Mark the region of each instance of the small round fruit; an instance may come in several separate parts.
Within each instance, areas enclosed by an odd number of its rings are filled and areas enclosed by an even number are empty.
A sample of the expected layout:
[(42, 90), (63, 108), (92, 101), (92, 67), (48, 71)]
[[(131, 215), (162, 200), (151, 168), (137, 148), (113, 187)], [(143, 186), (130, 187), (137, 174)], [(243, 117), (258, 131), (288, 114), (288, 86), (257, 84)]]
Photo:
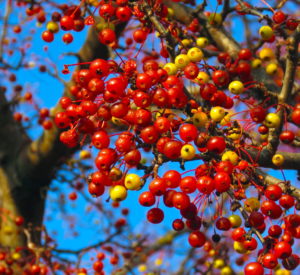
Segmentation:
[(205, 244), (206, 238), (204, 234), (202, 232), (198, 231), (193, 231), (195, 232), (191, 232), (188, 238), (189, 244), (193, 247), (201, 247)]
[(270, 113), (266, 115), (264, 123), (268, 128), (277, 128), (280, 124), (281, 121), (279, 115), (275, 113)]
[(287, 130), (286, 131), (282, 131), (279, 137), (280, 141), (286, 144), (289, 144), (293, 142), (295, 138), (295, 134), (291, 131)]
[(169, 75), (174, 75), (176, 74), (178, 70), (177, 66), (173, 63), (169, 63), (165, 64), (163, 68), (168, 74)]
[(50, 31), (47, 30), (42, 33), (42, 38), (44, 41), (49, 43), (53, 41), (54, 39), (54, 34)]
[(254, 69), (260, 68), (262, 65), (262, 61), (260, 59), (256, 58), (257, 59), (253, 59), (251, 62), (251, 67)]
[(233, 81), (229, 84), (228, 88), (230, 92), (237, 95), (243, 93), (244, 89), (244, 86), (242, 82), (238, 81)]
[(275, 58), (275, 55), (272, 49), (270, 48), (263, 48), (259, 53), (259, 58), (263, 60), (264, 61), (268, 61)]
[(248, 264), (247, 264), (244, 269), (244, 275), (264, 275), (264, 269), (262, 265), (260, 263), (256, 262), (252, 262)]
[(194, 158), (196, 153), (196, 151), (194, 147), (195, 146), (189, 145), (191, 144), (187, 144), (183, 146), (182, 145), (181, 152), (181, 158), (185, 160), (190, 160)]
[(127, 191), (125, 187), (121, 185), (117, 185), (113, 186), (110, 190), (110, 198), (115, 201), (122, 201), (126, 199), (127, 195)]
[(188, 47), (190, 44), (191, 46), (192, 40), (188, 39), (183, 39), (181, 42), (181, 43), (184, 47)]
[(239, 161), (239, 156), (233, 151), (226, 151), (222, 156), (222, 161), (227, 161), (227, 160), (231, 162), (233, 165), (237, 165)]
[(234, 274), (232, 270), (229, 266), (226, 266), (222, 268), (221, 271), (220, 275), (233, 275)]
[(283, 155), (279, 154), (275, 154), (272, 158), (272, 162), (275, 166), (279, 167), (283, 165), (284, 161), (284, 159)]
[(275, 63), (271, 63), (267, 65), (266, 68), (266, 73), (270, 75), (275, 75), (278, 70), (278, 65)]
[(152, 223), (155, 224), (161, 223), (163, 221), (164, 217), (164, 212), (159, 208), (154, 208), (150, 209), (147, 213), (147, 220)]
[(234, 241), (233, 246), (234, 250), (240, 254), (245, 254), (247, 251), (242, 242)]
[(142, 184), (141, 178), (136, 174), (127, 174), (125, 178), (125, 179), (124, 183), (126, 188), (130, 190), (139, 190), (141, 188)]
[(213, 267), (217, 269), (220, 269), (224, 267), (225, 265), (225, 261), (221, 258), (217, 259), (215, 259), (213, 263)]
[(240, 216), (235, 214), (233, 214), (228, 217), (228, 218), (232, 226), (232, 228), (237, 228), (241, 226), (242, 222), (242, 220)]
[(192, 117), (192, 121), (195, 126), (198, 127), (203, 127), (207, 124), (208, 120), (208, 115), (207, 117), (206, 113), (200, 111), (195, 113), (194, 113)]
[(220, 106), (216, 106), (216, 107), (211, 108), (210, 112), (210, 116), (212, 120), (216, 122), (220, 122), (224, 117), (226, 115), (225, 110), (221, 107)]
[(46, 26), (47, 30), (51, 31), (53, 33), (57, 33), (59, 31), (59, 27), (58, 23), (51, 21), (49, 21)]
[(205, 72), (200, 71), (198, 75), (195, 80), (197, 83), (202, 84), (208, 83), (209, 79), (210, 81), (210, 76)]
[(259, 33), (262, 39), (266, 41), (267, 40), (271, 39), (272, 38), (274, 34), (273, 29), (269, 26), (263, 26), (259, 29)]
[(181, 69), (187, 66), (190, 62), (190, 61), (189, 57), (185, 54), (181, 54), (177, 56), (176, 56), (175, 60), (175, 64), (177, 67), (177, 68)]
[(187, 55), (189, 59), (193, 62), (198, 62), (202, 60), (204, 55), (203, 56), (203, 52), (201, 51), (202, 50), (196, 47), (192, 47), (194, 48), (189, 49)]
[(260, 207), (260, 203), (258, 199), (253, 197), (246, 199), (244, 203), (244, 208), (247, 212), (258, 211)]
[(196, 39), (196, 45), (201, 48), (205, 48), (209, 43), (208, 39), (205, 37), (200, 37)]
[(226, 143), (224, 138), (219, 136), (214, 136), (216, 137), (211, 137), (207, 142), (206, 146), (209, 152), (210, 151), (219, 154), (220, 154), (224, 151), (226, 147)]

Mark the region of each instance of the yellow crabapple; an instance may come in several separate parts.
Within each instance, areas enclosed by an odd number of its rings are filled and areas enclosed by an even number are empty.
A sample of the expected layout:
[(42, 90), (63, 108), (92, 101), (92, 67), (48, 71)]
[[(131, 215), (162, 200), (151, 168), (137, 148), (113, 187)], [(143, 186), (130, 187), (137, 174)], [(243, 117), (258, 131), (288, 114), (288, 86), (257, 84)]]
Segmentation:
[(227, 152), (223, 153), (222, 157), (222, 161), (230, 161), (233, 165), (237, 165), (239, 161), (239, 157), (236, 152), (232, 151), (225, 151)]
[(122, 201), (126, 199), (127, 195), (127, 191), (125, 187), (121, 185), (117, 185), (113, 186), (110, 190), (110, 198), (115, 201)]
[(181, 69), (187, 66), (190, 62), (190, 61), (189, 57), (185, 54), (179, 54), (179, 55), (175, 57), (175, 64), (177, 68)]
[(283, 165), (284, 161), (284, 158), (282, 154), (275, 154), (272, 158), (272, 162), (275, 166), (279, 167)]
[(274, 113), (268, 113), (265, 118), (264, 124), (269, 128), (277, 128), (280, 124), (281, 120), (278, 114)]
[(185, 160), (189, 160), (193, 159), (196, 153), (196, 151), (195, 147), (189, 144), (185, 144), (187, 145), (182, 146), (181, 151), (181, 158)]
[(199, 112), (194, 113), (192, 117), (192, 121), (195, 126), (198, 127), (203, 127), (207, 124), (208, 120), (208, 118), (207, 114), (201, 111), (197, 111)]
[(230, 82), (229, 87), (228, 85), (228, 90), (233, 94), (237, 95), (243, 93), (244, 90), (244, 86), (242, 82), (237, 80), (235, 81)]
[(210, 112), (210, 116), (212, 120), (216, 122), (220, 122), (225, 116), (226, 115), (225, 111), (222, 107), (218, 106), (211, 108)]
[(201, 48), (205, 48), (209, 43), (208, 39), (205, 37), (200, 37), (196, 39), (196, 45)]
[(132, 173), (131, 174), (127, 174), (125, 178), (124, 184), (127, 189), (132, 190), (139, 190), (141, 188), (142, 184), (141, 178), (136, 174)]
[(167, 71), (168, 75), (174, 75), (176, 74), (178, 70), (177, 66), (173, 63), (168, 63), (164, 65), (163, 68), (163, 69)]
[(202, 60), (204, 55), (203, 56), (203, 52), (201, 51), (202, 50), (196, 47), (192, 47), (194, 48), (189, 49), (187, 55), (189, 59), (193, 62), (198, 62)]

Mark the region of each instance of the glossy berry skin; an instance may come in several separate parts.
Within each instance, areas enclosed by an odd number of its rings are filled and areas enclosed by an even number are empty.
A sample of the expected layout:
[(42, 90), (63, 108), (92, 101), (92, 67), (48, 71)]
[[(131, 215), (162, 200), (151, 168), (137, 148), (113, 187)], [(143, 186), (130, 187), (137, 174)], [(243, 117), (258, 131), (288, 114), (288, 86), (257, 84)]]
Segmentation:
[(178, 141), (174, 140), (167, 142), (164, 147), (163, 152), (167, 158), (171, 159), (175, 159), (180, 157), (182, 145), (182, 143)]
[(252, 53), (250, 49), (246, 48), (242, 49), (241, 49), (238, 55), (239, 59), (244, 60), (250, 60), (252, 57)]
[(225, 141), (223, 137), (215, 136), (216, 137), (211, 137), (208, 141), (206, 146), (207, 146), (208, 151), (214, 152), (215, 153), (220, 154), (225, 150), (226, 146), (226, 145)]
[(181, 175), (178, 171), (174, 170), (168, 170), (163, 176), (163, 177), (166, 181), (167, 186), (170, 188), (175, 188), (179, 186), (181, 179)]
[(74, 19), (70, 16), (66, 16), (68, 15), (64, 16), (63, 16), (60, 21), (60, 25), (63, 30), (68, 31), (73, 29), (74, 25)]
[(146, 191), (142, 193), (141, 193), (139, 197), (139, 202), (142, 206), (147, 207), (153, 206), (155, 202), (155, 197), (151, 192), (147, 191)]
[(300, 108), (295, 109), (292, 113), (291, 116), (292, 121), (296, 124), (299, 125), (300, 125)]
[(271, 200), (275, 201), (281, 198), (282, 193), (282, 189), (277, 185), (273, 184), (275, 185), (270, 185), (266, 188), (265, 193), (264, 193), (267, 198)]
[(184, 226), (184, 222), (180, 219), (175, 219), (172, 224), (172, 226), (175, 231), (179, 231), (183, 230), (185, 225)]
[(110, 139), (106, 132), (104, 131), (98, 131), (94, 133), (92, 137), (92, 143), (97, 149), (101, 149), (106, 148), (108, 147), (110, 143)]
[(259, 263), (255, 262), (250, 262), (252, 263), (248, 263), (245, 267), (244, 270), (244, 274), (247, 275), (264, 275), (264, 270), (263, 266)]
[(224, 217), (219, 218), (216, 222), (216, 227), (218, 230), (227, 231), (231, 228), (231, 224), (228, 218)]
[(44, 31), (42, 34), (42, 38), (44, 41), (49, 43), (53, 41), (54, 39), (54, 34), (50, 31), (46, 30), (48, 31)]
[(69, 44), (73, 41), (73, 35), (69, 33), (65, 33), (67, 34), (64, 34), (62, 39), (64, 43)]
[(98, 36), (99, 40), (102, 44), (108, 45), (116, 41), (116, 35), (114, 31), (110, 29), (105, 29), (101, 31), (100, 31)]
[(181, 213), (182, 217), (188, 219), (188, 220), (195, 219), (197, 215), (198, 211), (196, 205), (194, 203), (190, 203), (187, 208), (183, 209), (180, 210), (180, 215)]
[(109, 65), (107, 61), (102, 59), (94, 59), (90, 65), (89, 70), (93, 78), (94, 77), (103, 77), (107, 75), (108, 75), (109, 71)]
[(197, 189), (202, 193), (208, 195), (215, 190), (215, 183), (213, 179), (211, 177), (207, 176), (203, 176), (199, 178), (198, 177), (197, 184)]
[(286, 130), (288, 131), (283, 131), (281, 132), (279, 137), (280, 141), (286, 144), (289, 144), (293, 142), (295, 138), (295, 134), (291, 131), (290, 131)]
[(280, 11), (277, 11), (274, 13), (272, 18), (273, 20), (276, 24), (280, 24), (284, 22), (285, 21), (287, 16), (283, 12), (279, 10)]
[(274, 238), (279, 238), (282, 233), (282, 228), (278, 225), (273, 225), (269, 228), (268, 233), (269, 235)]
[(281, 216), (282, 212), (282, 211), (281, 207), (274, 202), (275, 201), (270, 200), (268, 201), (264, 201), (261, 205), (261, 210), (264, 215), (268, 216), (273, 219), (277, 219)]
[(164, 218), (164, 213), (161, 209), (157, 208), (154, 208), (150, 209), (147, 213), (147, 220), (150, 222), (154, 224), (157, 224), (162, 222)]
[(173, 200), (173, 196), (178, 193), (174, 190), (168, 190), (164, 193), (163, 197), (163, 201), (165, 205), (166, 206), (172, 208), (170, 207), (174, 207)]
[(135, 30), (133, 34), (133, 38), (136, 43), (141, 43), (145, 42), (146, 38), (147, 40), (148, 33), (147, 31), (140, 29), (136, 29), (138, 30)]
[(264, 221), (264, 217), (262, 213), (254, 211), (249, 215), (249, 219), (248, 220), (250, 225), (256, 228), (262, 225), (263, 225)]
[(111, 17), (115, 14), (115, 7), (114, 9), (113, 5), (109, 4), (104, 4), (100, 6), (99, 11), (99, 15), (104, 18), (107, 19)]
[(202, 98), (206, 100), (210, 100), (213, 95), (217, 92), (217, 90), (216, 86), (210, 83), (209, 83), (202, 85), (200, 89), (200, 94)]
[(245, 241), (245, 236), (246, 232), (244, 228), (240, 227), (235, 229), (231, 232), (231, 237), (234, 241), (241, 242)]
[(105, 189), (103, 184), (98, 184), (91, 182), (88, 186), (88, 190), (90, 194), (94, 197), (98, 197), (102, 195), (104, 193)]
[(185, 176), (187, 177), (182, 178), (179, 185), (182, 192), (189, 194), (189, 193), (193, 193), (196, 189), (196, 182), (197, 184), (195, 177), (189, 176)]
[(286, 209), (288, 209), (294, 206), (295, 202), (294, 196), (293, 198), (291, 195), (285, 194), (283, 195), (282, 195), (279, 201), (280, 206)]
[(172, 202), (174, 207), (181, 210), (186, 208), (189, 207), (190, 203), (190, 198), (187, 194), (180, 192), (176, 192), (172, 197)]
[(288, 257), (292, 254), (292, 250), (291, 246), (288, 242), (282, 241), (276, 244), (274, 248), (274, 253), (277, 258), (284, 259)]
[(294, 31), (297, 27), (299, 23), (296, 19), (292, 18), (291, 18), (286, 21), (286, 25), (287, 29), (292, 30), (290, 31)]
[(263, 258), (262, 263), (265, 268), (271, 269), (275, 268), (278, 264), (278, 262), (277, 258), (274, 254), (270, 253), (268, 253), (263, 256)]
[(204, 234), (202, 232), (198, 231), (193, 231), (195, 232), (191, 232), (188, 238), (188, 241), (191, 246), (196, 248), (197, 246), (197, 248), (202, 247), (205, 243), (206, 239)]
[(228, 173), (222, 172), (217, 172), (214, 178), (215, 188), (219, 193), (222, 193), (228, 191), (230, 187), (231, 181), (231, 179)]
[(267, 114), (267, 112), (263, 107), (259, 106), (256, 107), (251, 109), (250, 110), (250, 116), (254, 122), (260, 123), (263, 122)]
[(179, 135), (182, 140), (186, 142), (189, 142), (195, 140), (198, 135), (198, 131), (196, 127), (192, 124), (184, 124), (180, 127), (179, 131)]
[(246, 250), (248, 250), (252, 251), (256, 249), (258, 245), (258, 244), (255, 238), (252, 237), (251, 240), (245, 240), (243, 243), (244, 246)]
[(226, 86), (228, 85), (229, 81), (229, 76), (227, 72), (225, 71), (219, 70), (215, 70), (217, 71), (214, 71), (212, 75), (212, 79), (216, 85), (221, 87)]
[(149, 188), (150, 192), (156, 196), (161, 196), (166, 192), (166, 188), (167, 188), (165, 179), (161, 178), (156, 178), (149, 184)]

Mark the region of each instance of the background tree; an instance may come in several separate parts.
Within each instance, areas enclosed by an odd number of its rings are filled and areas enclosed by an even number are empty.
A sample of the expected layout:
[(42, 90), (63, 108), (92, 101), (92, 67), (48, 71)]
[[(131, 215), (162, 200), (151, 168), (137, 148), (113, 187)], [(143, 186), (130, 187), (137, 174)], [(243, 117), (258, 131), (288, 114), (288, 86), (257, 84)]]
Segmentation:
[[(296, 1), (202, 1), (103, 1), (83, 0), (79, 3), (48, 1), (7, 1), (2, 1), (2, 30), (0, 40), (0, 67), (2, 78), (0, 97), (0, 215), (0, 274), (104, 274), (123, 274), (139, 272), (149, 274), (260, 274), (273, 270), (278, 274), (289, 274), (287, 270), (296, 270), (299, 263), (297, 240), (300, 236), (300, 191), (297, 187), (296, 173), (300, 166), (299, 143), (300, 108), (299, 99), (299, 51), (300, 28), (296, 12), (300, 4)], [(101, 216), (101, 233), (97, 240), (78, 249), (65, 248), (49, 234), (44, 218), (46, 198), (50, 210), (53, 197), (59, 210), (48, 211), (51, 218), (58, 211), (65, 213), (68, 203), (79, 199), (78, 206), (88, 206), (87, 211)], [(137, 228), (129, 214), (136, 215), (138, 203), (150, 209), (146, 212), (147, 223), (167, 223), (156, 235), (146, 227)], [(45, 108), (39, 101), (36, 82), (48, 91), (43, 100), (49, 105), (54, 87), (65, 87), (55, 107)], [(82, 221), (90, 215), (77, 212)], [(24, 82), (29, 70), (31, 84)], [(61, 84), (45, 85), (50, 79)], [(162, 258), (169, 259), (170, 265), (163, 264)], [(42, 26), (42, 31), (31, 26)], [(231, 259), (235, 250), (235, 263)]]

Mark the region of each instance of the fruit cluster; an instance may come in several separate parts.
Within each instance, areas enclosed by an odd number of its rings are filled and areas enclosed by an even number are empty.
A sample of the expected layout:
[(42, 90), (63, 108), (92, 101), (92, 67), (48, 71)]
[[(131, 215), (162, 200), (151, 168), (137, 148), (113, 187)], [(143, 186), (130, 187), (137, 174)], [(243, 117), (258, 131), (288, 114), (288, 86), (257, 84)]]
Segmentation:
[[(133, 58), (106, 60), (100, 58), (87, 62), (75, 64), (81, 67), (72, 73), (72, 83), (66, 95), (60, 98), (61, 110), (54, 115), (55, 125), (61, 129), (60, 141), (70, 148), (75, 148), (89, 143), (97, 152), (94, 163), (97, 170), (88, 178), (88, 191), (94, 197), (102, 196), (107, 189), (111, 200), (119, 202), (125, 200), (129, 192), (143, 190), (139, 195), (139, 203), (145, 207), (152, 207), (147, 213), (147, 221), (157, 224), (164, 220), (164, 211), (159, 207), (159, 203), (176, 208), (181, 218), (173, 220), (172, 226), (175, 231), (189, 230), (188, 243), (197, 249), (211, 242), (203, 229), (211, 221), (216, 231), (230, 231), (234, 250), (242, 255), (258, 249), (258, 240), (262, 243), (262, 249), (258, 251), (257, 261), (249, 263), (244, 268), (245, 274), (264, 275), (264, 268), (274, 270), (280, 261), (285, 269), (292, 270), (298, 266), (300, 259), (293, 250), (294, 239), (300, 239), (300, 216), (296, 212), (299, 208), (299, 201), (294, 198), (286, 180), (276, 184), (266, 184), (263, 174), (259, 169), (261, 153), (269, 152), (268, 167), (282, 169), (285, 164), (284, 154), (277, 152), (278, 145), (293, 145), (298, 138), (294, 131), (300, 124), (300, 100), (289, 91), (282, 92), (297, 76), (295, 70), (290, 79), (286, 80), (288, 72), (286, 67), (279, 59), (272, 43), (276, 42), (286, 50), (289, 60), (293, 57), (291, 53), (298, 44), (290, 48), (280, 43), (280, 38), (299, 32), (298, 21), (279, 10), (275, 11), (272, 18), (260, 16), (268, 23), (259, 28), (259, 50), (246, 48), (239, 49), (235, 54), (217, 51), (206, 32), (202, 32), (200, 22), (218, 30), (223, 21), (222, 14), (206, 12), (204, 18), (194, 18), (187, 27), (172, 17), (172, 10), (161, 0), (152, 5), (145, 1), (118, 0), (110, 2), (88, 1), (94, 8), (94, 13), (84, 18), (81, 8), (85, 0), (78, 6), (59, 5), (61, 12), (54, 12), (41, 38), (46, 42), (52, 42), (57, 31), (82, 31), (85, 25), (94, 25), (98, 33), (97, 42), (117, 50), (121, 47), (115, 27), (132, 19), (136, 20), (139, 24), (125, 41), (127, 51), (137, 44), (142, 48), (146, 47), (150, 37), (161, 42), (160, 52), (144, 52), (141, 60)], [(172, 169), (159, 176), (159, 170), (168, 162), (178, 162), (183, 169), (187, 161), (193, 161), (195, 169), (181, 173)], [(227, 198), (228, 208), (241, 214), (226, 215), (213, 201), (214, 197), (217, 201)], [(254, 14), (253, 7), (245, 2), (235, 8), (238, 15)], [(143, 152), (151, 152), (153, 157), (151, 165), (147, 166), (142, 160)], [(208, 204), (217, 213), (212, 217), (203, 217), (204, 209)], [(63, 42), (70, 43), (74, 40), (70, 32), (63, 35)], [(36, 14), (39, 22), (45, 21), (40, 10), (33, 10), (31, 16)], [(101, 259), (94, 264), (95, 271), (101, 271), (103, 267)], [(220, 240), (220, 234), (215, 232), (211, 240), (217, 244)], [(71, 65), (65, 65), (62, 73), (69, 74)], [(44, 119), (50, 115), (45, 110), (39, 115)], [(269, 225), (273, 220), (280, 221), (281, 225)], [(132, 170), (143, 170), (144, 174), (140, 176)], [(101, 18), (101, 24), (94, 15), (96, 10)], [(49, 121), (44, 127), (47, 131), (52, 128)], [(258, 80), (257, 74), (263, 75), (264, 82)], [(208, 62), (210, 56), (215, 56), (216, 60)], [(75, 194), (69, 199), (76, 199)], [(15, 119), (21, 120), (16, 114)]]

